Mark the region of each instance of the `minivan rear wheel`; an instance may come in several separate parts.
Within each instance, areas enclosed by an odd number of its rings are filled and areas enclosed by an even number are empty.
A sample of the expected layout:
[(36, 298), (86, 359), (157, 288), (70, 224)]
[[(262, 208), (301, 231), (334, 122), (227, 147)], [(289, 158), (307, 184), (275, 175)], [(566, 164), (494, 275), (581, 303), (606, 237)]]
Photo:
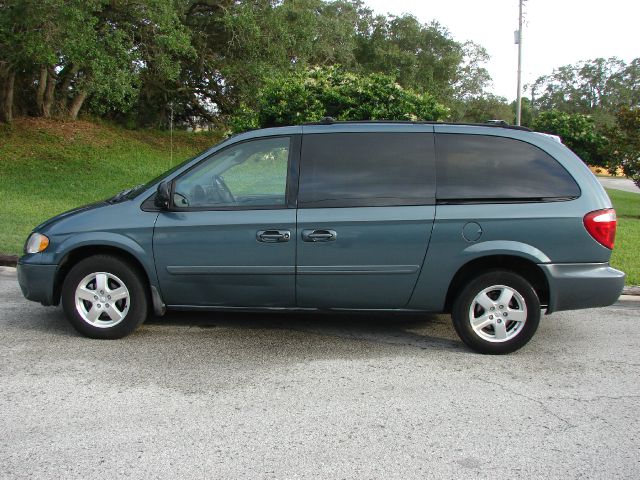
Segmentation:
[(485, 354), (503, 354), (512, 352), (524, 346), (532, 338), (538, 327), (541, 312), (539, 299), (535, 290), (527, 280), (515, 273), (503, 270), (495, 270), (478, 276), (464, 287), (456, 299), (452, 309), (452, 316), (454, 328), (463, 342), (475, 351)]
[(121, 338), (135, 331), (146, 319), (149, 309), (149, 302), (144, 282), (137, 270), (125, 261), (117, 257), (108, 255), (96, 255), (78, 262), (69, 272), (64, 281), (61, 294), (63, 308), (68, 319), (77, 331), (84, 335), (92, 338), (107, 339)]

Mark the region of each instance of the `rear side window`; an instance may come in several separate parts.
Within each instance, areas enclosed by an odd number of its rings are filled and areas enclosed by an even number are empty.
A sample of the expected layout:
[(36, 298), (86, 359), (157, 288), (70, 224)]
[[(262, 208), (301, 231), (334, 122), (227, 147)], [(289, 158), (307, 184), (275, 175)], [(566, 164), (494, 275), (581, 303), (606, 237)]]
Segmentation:
[(528, 143), (508, 138), (480, 135), (450, 134), (438, 134), (436, 138), (437, 174), (437, 199), (442, 200), (480, 200), (484, 199), (509, 200), (547, 200), (573, 198), (580, 196), (580, 189), (571, 175), (552, 157), (540, 149)]
[(300, 187), (297, 204), (302, 208), (414, 205), (434, 204), (435, 188), (433, 134), (424, 133), (373, 132), (369, 133), (347, 133), (307, 134), (303, 135)]

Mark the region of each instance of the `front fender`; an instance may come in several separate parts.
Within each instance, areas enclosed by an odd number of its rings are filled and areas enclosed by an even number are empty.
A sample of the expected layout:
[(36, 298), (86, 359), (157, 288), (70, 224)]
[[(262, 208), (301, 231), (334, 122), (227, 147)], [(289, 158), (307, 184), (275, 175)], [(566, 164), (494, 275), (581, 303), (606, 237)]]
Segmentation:
[(80, 248), (93, 246), (98, 247), (109, 247), (121, 250), (129, 254), (138, 260), (143, 267), (150, 281), (151, 285), (158, 285), (156, 272), (153, 260), (151, 241), (151, 234), (148, 238), (135, 239), (119, 233), (104, 231), (90, 231), (92, 232), (76, 233), (67, 237), (63, 241), (56, 245), (52, 251), (46, 251), (41, 254), (40, 263), (53, 264), (60, 265), (67, 256), (72, 252)]

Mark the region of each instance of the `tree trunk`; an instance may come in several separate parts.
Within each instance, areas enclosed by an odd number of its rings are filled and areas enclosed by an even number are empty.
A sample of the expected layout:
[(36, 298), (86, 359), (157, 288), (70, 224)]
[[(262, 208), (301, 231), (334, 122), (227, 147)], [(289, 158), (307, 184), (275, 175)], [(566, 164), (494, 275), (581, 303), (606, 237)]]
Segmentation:
[(8, 72), (8, 67), (3, 63), (5, 62), (0, 62), (0, 123), (5, 123), (4, 117), (4, 113), (3, 109), (5, 96), (5, 87), (6, 79)]
[(52, 66), (47, 69), (47, 80), (46, 89), (44, 94), (43, 105), (42, 113), (45, 118), (51, 118), (51, 112), (54, 99), (56, 80), (55, 72)]
[(87, 92), (83, 90), (83, 91), (78, 92), (76, 96), (74, 97), (72, 102), (69, 108), (69, 116), (72, 120), (76, 120), (79, 112), (87, 96)]
[(39, 115), (44, 115), (44, 98), (47, 81), (47, 76), (48, 74), (46, 66), (42, 65), (40, 68), (40, 72), (39, 76), (38, 85), (36, 92), (36, 103)]
[(0, 109), (0, 122), (4, 122), (9, 123), (13, 121), (13, 103), (14, 93), (15, 73), (16, 72), (9, 68), (6, 71), (0, 95), (1, 102)]
[(60, 109), (65, 113), (68, 107), (69, 91), (72, 80), (73, 80), (78, 70), (76, 66), (72, 64), (68, 64), (60, 73), (60, 77), (62, 78), (62, 83), (60, 87), (59, 95), (60, 101)]

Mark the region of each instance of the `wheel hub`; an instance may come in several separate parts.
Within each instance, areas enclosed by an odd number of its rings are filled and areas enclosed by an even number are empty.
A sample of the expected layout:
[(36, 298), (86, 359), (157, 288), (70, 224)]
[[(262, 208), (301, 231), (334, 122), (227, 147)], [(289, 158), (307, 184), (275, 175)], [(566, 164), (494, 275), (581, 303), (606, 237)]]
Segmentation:
[(95, 327), (104, 328), (112, 327), (123, 321), (128, 312), (130, 304), (130, 297), (129, 290), (121, 279), (109, 272), (95, 272), (84, 277), (77, 286), (75, 294), (77, 312), (84, 321)]
[(469, 321), (474, 332), (483, 339), (492, 342), (504, 342), (510, 340), (520, 333), (526, 321), (527, 313), (526, 304), (521, 294), (511, 287), (504, 285), (494, 285), (479, 292), (473, 300), (469, 310)]

